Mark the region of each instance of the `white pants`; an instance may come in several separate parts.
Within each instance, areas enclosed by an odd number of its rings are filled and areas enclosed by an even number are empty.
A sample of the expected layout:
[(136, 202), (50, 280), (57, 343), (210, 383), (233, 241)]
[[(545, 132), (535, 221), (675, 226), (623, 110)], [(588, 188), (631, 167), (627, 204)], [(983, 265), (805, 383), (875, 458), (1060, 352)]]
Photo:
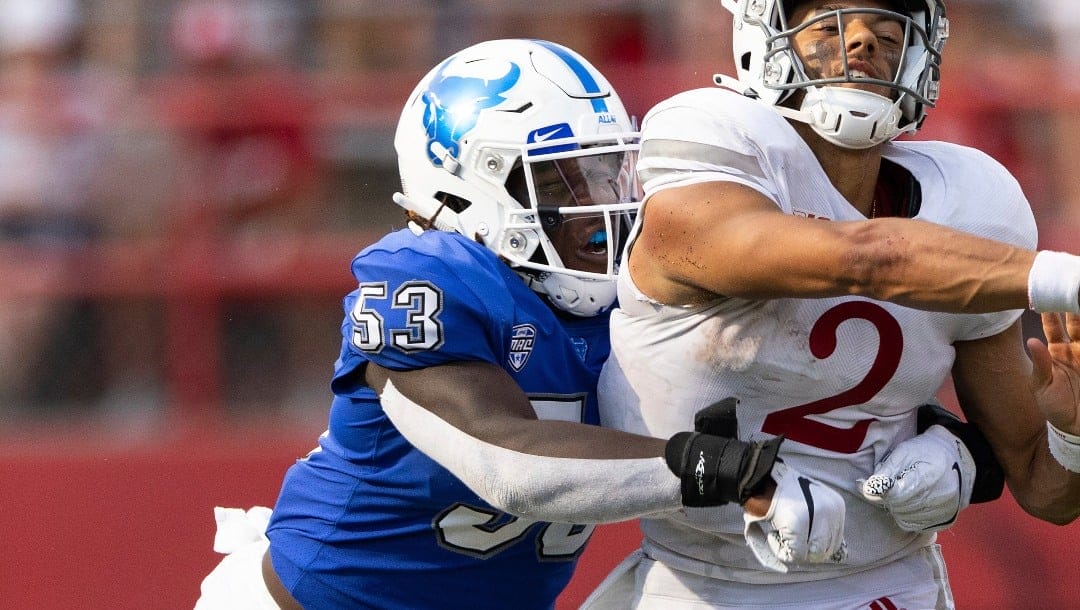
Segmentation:
[(203, 580), (200, 588), (201, 594), (195, 605), (195, 610), (281, 610), (267, 589), (262, 573), (262, 557), (270, 545), (264, 533), (271, 510), (263, 507), (254, 507), (247, 511), (217, 507), (214, 512), (218, 527), (213, 550), (226, 555)]
[(609, 575), (581, 606), (581, 610), (732, 610), (773, 609), (856, 610), (902, 608), (906, 610), (954, 610), (955, 606), (939, 546), (934, 544), (891, 564), (841, 577), (819, 581), (757, 585), (719, 580), (676, 570), (647, 557), (639, 550), (634, 552)]
[(200, 588), (201, 595), (195, 606), (195, 610), (280, 610), (267, 588), (262, 575), (262, 557), (268, 547), (268, 541), (256, 541), (224, 557), (218, 565), (203, 580)]

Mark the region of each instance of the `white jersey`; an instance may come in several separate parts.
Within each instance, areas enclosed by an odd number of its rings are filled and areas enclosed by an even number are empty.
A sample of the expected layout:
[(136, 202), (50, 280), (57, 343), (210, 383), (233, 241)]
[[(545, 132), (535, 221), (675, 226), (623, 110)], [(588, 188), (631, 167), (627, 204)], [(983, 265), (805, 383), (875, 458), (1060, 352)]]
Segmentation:
[[(742, 508), (734, 505), (709, 509), (688, 509), (674, 518), (642, 520), (646, 553), (676, 568), (707, 576), (752, 583), (825, 579), (893, 561), (932, 542), (932, 536), (901, 531), (887, 513), (861, 499), (857, 485), (896, 444), (915, 435), (916, 407), (934, 400), (954, 363), (954, 342), (984, 338), (1002, 332), (1019, 318), (1021, 311), (964, 315), (927, 312), (863, 298), (746, 300), (725, 298), (690, 307), (664, 306), (648, 299), (637, 289), (624, 264), (619, 280), (619, 309), (612, 314), (612, 353), (602, 375), (599, 397), (603, 425), (662, 438), (692, 428), (695, 412), (728, 396), (738, 397), (739, 438), (757, 440), (786, 435), (780, 454), (789, 465), (839, 490), (847, 502), (846, 539), (851, 556), (843, 565), (797, 565), (785, 575), (764, 570), (743, 540)], [(866, 220), (833, 186), (807, 145), (783, 118), (763, 104), (722, 89), (701, 89), (680, 94), (656, 106), (644, 119), (639, 169), (648, 197), (664, 189), (707, 181), (729, 181), (747, 185), (769, 197), (784, 213), (829, 221)], [(1037, 239), (1032, 211), (1014, 178), (994, 160), (974, 149), (938, 142), (898, 142), (886, 145), (884, 157), (908, 170), (921, 186), (921, 206), (915, 219), (1034, 249)]]

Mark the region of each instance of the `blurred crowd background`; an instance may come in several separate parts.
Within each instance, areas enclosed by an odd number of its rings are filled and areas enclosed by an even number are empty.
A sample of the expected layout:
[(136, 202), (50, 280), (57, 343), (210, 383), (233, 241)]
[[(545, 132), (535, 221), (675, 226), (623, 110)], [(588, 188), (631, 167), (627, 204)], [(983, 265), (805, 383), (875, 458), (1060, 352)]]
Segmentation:
[[(487, 38), (532, 37), (554, 40), (580, 51), (609, 76), (635, 116), (677, 90), (710, 85), (713, 72), (730, 72), (730, 16), (713, 0), (0, 0), (0, 426), (7, 432), (71, 425), (150, 435), (175, 426), (229, 426), (253, 419), (301, 422), (321, 430), (329, 400), (328, 381), (339, 346), (340, 299), (351, 287), (351, 256), (382, 233), (403, 225), (390, 196), (398, 186), (391, 139), (400, 107), (417, 80), (434, 64), (459, 49)], [(1080, 161), (1080, 4), (1072, 0), (948, 0), (953, 35), (945, 49), (943, 99), (918, 137), (951, 140), (980, 147), (1008, 166), (1024, 186), (1042, 224), (1043, 247), (1080, 251), (1080, 181), (1074, 171)]]

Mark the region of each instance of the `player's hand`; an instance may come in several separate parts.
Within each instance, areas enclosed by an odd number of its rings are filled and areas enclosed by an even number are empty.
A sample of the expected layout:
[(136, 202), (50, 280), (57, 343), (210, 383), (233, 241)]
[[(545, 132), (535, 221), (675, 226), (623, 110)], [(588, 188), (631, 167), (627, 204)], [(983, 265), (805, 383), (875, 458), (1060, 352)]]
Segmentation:
[(847, 551), (844, 536), (846, 510), (844, 500), (837, 492), (777, 460), (773, 466), (772, 477), (776, 485), (768, 512), (762, 517), (744, 511), (745, 533), (748, 544), (762, 565), (775, 571), (786, 572), (793, 563), (839, 563), (847, 557)]
[(1031, 383), (1032, 390), (1043, 416), (1058, 429), (1074, 435), (1080, 435), (1080, 315), (1066, 314), (1044, 313), (1042, 317), (1043, 330), (1047, 340), (1046, 344), (1037, 339), (1029, 339), (1027, 343), (1033, 364)]
[(944, 529), (954, 523), (960, 511), (969, 505), (976, 476), (976, 467), (973, 457), (962, 441), (941, 425), (934, 425), (921, 434), (900, 443), (877, 465), (873, 474), (860, 484), (863, 498), (886, 509), (903, 530), (915, 532), (930, 532)]

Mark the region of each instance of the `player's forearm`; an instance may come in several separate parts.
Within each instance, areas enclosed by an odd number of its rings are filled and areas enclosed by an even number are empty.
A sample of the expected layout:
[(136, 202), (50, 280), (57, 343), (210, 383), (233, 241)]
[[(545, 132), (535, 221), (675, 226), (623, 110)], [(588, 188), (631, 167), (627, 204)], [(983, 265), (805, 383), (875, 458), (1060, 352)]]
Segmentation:
[(972, 341), (955, 343), (956, 361), (953, 371), (953, 384), (964, 415), (985, 435), (1004, 470), (1010, 491), (1019, 504), (1033, 516), (1054, 523), (1066, 523), (1080, 516), (1080, 479), (1066, 471), (1050, 452), (1045, 419), (1031, 391), (1032, 364), (1024, 348), (1022, 325), (1018, 320), (1012, 327), (996, 335)]
[(588, 459), (628, 459), (663, 457), (666, 440), (638, 435), (602, 427), (571, 422), (551, 420), (526, 420), (518, 418), (502, 417), (488, 422), (482, 431), (474, 427), (469, 433), (484, 441), (515, 451), (539, 456)]
[[(681, 213), (679, 193), (658, 193), (648, 205), (642, 233), (628, 261), (635, 281), (647, 295), (671, 306), (697, 302), (711, 294), (753, 300), (785, 298), (825, 298), (858, 295), (925, 310), (955, 313), (978, 313), (1028, 308), (1029, 304), (1029, 280), (1037, 252), (976, 236), (929, 222), (894, 218), (865, 221), (833, 222), (795, 217), (778, 212), (772, 204), (732, 202), (745, 192), (714, 186), (702, 194), (710, 200), (690, 206), (697, 214)], [(1063, 268), (1060, 277), (1065, 278), (1078, 270)], [(1055, 261), (1048, 261), (1053, 279)], [(725, 204), (709, 206), (717, 198)]]
[[(858, 295), (925, 310), (955, 313), (978, 313), (1028, 308), (1029, 284), (1037, 252), (926, 221), (898, 218), (851, 221), (811, 219), (782, 213), (770, 199), (744, 186), (723, 182), (711, 182), (658, 191), (644, 205), (642, 230), (630, 253), (629, 268), (639, 288), (647, 295), (670, 306), (697, 303), (717, 295), (754, 300), (786, 298), (825, 298)], [(1080, 288), (1080, 258), (1064, 255), (1043, 263), (1042, 284), (1054, 305), (1069, 301), (1075, 306)], [(1024, 243), (1027, 228), (1018, 226), (1015, 238)]]
[(1067, 471), (1050, 453), (1045, 433), (1033, 444), (1036, 448), (1026, 471), (1009, 476), (1007, 480), (1011, 493), (1023, 509), (1033, 516), (1051, 523), (1062, 525), (1070, 523), (1080, 517), (1080, 474)]
[[(656, 456), (628, 459), (604, 459), (596, 457), (553, 457), (521, 452), (483, 441), (458, 429), (398, 392), (392, 382), (387, 382), (381, 395), (383, 409), (399, 431), (416, 447), (446, 468), (489, 504), (510, 514), (531, 519), (569, 523), (600, 523), (620, 521), (677, 510), (682, 506), (680, 480), (670, 472), (662, 456), (664, 441), (658, 441), (660, 448)], [(532, 420), (534, 426), (546, 423)]]
[(920, 309), (958, 313), (975, 313), (1028, 308), (1028, 277), (1036, 253), (1006, 244), (966, 234), (931, 223), (901, 219), (884, 219), (878, 221), (850, 224), (847, 231), (853, 235), (852, 247), (844, 253), (841, 264), (848, 263), (855, 277), (852, 285), (856, 293), (865, 290), (864, 295)]
[(925, 310), (958, 313), (976, 313), (1028, 308), (1028, 276), (1037, 253), (925, 222), (902, 219), (883, 219), (866, 222), (826, 223), (779, 216), (774, 226), (765, 229), (769, 235), (786, 234), (791, 236), (792, 245), (783, 247), (774, 237), (760, 244), (748, 244), (737, 257), (755, 250), (760, 253), (755, 262), (739, 266), (718, 276), (728, 286), (720, 286), (716, 292), (730, 296), (759, 299), (780, 298), (815, 298), (858, 295)]

